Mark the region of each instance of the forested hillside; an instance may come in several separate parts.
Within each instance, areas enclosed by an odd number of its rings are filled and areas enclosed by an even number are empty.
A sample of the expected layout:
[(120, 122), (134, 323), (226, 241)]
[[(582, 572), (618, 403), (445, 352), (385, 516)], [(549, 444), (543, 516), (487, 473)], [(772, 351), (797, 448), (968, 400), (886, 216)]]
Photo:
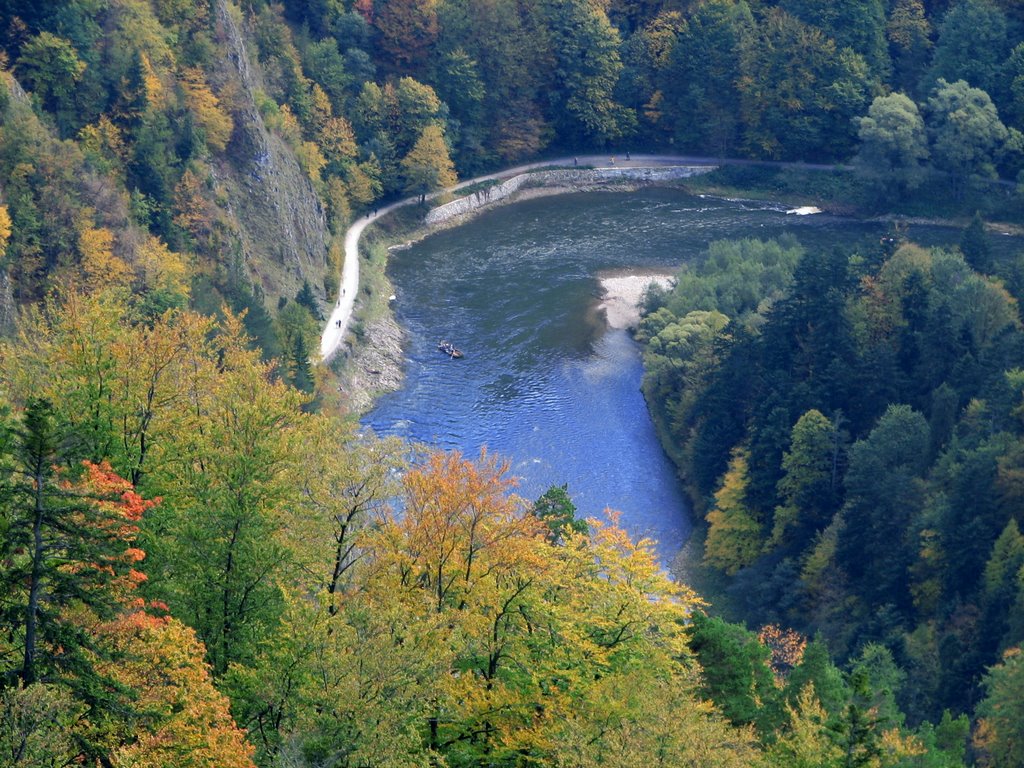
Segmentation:
[(665, 579), (645, 544), (630, 541), (612, 519), (581, 523), (557, 487), (534, 504), (515, 497), (500, 460), (435, 454), (361, 436), (311, 355), (342, 264), (341, 238), (350, 221), (388, 199), (431, 192), (453, 180), (547, 154), (637, 150), (854, 165), (858, 188), (875, 209), (943, 198), (963, 214), (985, 180), (1000, 174), (1008, 197), (1024, 160), (1024, 12), (1017, 2), (639, 0), (0, 0), (0, 764), (18, 766), (891, 766), (1022, 765), (1024, 346), (1019, 309), (1024, 283), (1020, 259), (993, 259), (979, 215), (956, 250), (925, 250), (900, 237), (810, 254), (794, 242), (717, 243), (684, 271), (673, 293), (652, 298), (644, 327), (647, 397), (708, 525), (703, 559), (724, 581), (730, 608), (758, 632), (724, 622), (691, 590)]
[(0, 11), (3, 82), (0, 160), (6, 216), (0, 320), (11, 324), (15, 305), (36, 302), (61, 281), (125, 284), (155, 313), (190, 301), (209, 312), (223, 299), (250, 312), (246, 322), (270, 354), (301, 360), (294, 347), (310, 348), (312, 324), (335, 289), (342, 251), (336, 239), (351, 217), (385, 197), (429, 191), (447, 180), (554, 151), (647, 149), (724, 156), (856, 163), (882, 203), (898, 201), (935, 173), (953, 198), (962, 195), (972, 175), (1015, 177), (1024, 159), (1024, 52), (1020, 8), (1016, 3), (859, 0), (836, 7), (804, 2), (657, 2), (398, 0), (255, 2), (160, 0), (2, 0)]
[[(702, 556), (707, 566), (724, 574), (735, 614), (755, 623), (776, 622), (817, 636), (841, 657), (854, 657), (867, 644), (881, 644), (893, 654), (897, 701), (913, 720), (937, 720), (945, 708), (955, 713), (994, 712), (993, 685), (1013, 668), (1024, 636), (1024, 538), (1021, 534), (1020, 460), (1024, 449), (1024, 345), (1018, 301), (995, 274), (1010, 266), (990, 263), (985, 235), (972, 226), (959, 250), (925, 249), (893, 237), (880, 243), (811, 254), (792, 242), (716, 242), (699, 266), (684, 269), (673, 292), (656, 298), (641, 327), (646, 363), (645, 392), (708, 524)], [(983, 745), (993, 733), (1004, 746), (1017, 737), (995, 729), (977, 735)]]

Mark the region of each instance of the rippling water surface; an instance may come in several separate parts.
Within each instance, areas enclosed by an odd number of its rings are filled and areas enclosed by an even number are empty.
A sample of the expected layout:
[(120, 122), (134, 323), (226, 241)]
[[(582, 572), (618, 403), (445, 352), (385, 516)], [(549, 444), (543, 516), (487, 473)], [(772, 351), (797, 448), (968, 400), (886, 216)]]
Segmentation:
[[(639, 389), (642, 370), (638, 346), (623, 331), (608, 331), (592, 311), (599, 292), (596, 274), (603, 270), (639, 267), (676, 267), (699, 257), (711, 240), (746, 237), (768, 238), (790, 232), (809, 248), (824, 248), (839, 240), (878, 239), (884, 228), (823, 215), (786, 216), (785, 208), (767, 203), (694, 197), (674, 190), (653, 189), (635, 193), (574, 194), (528, 201), (492, 211), (462, 227), (440, 233), (392, 257), (390, 275), (395, 286), (397, 318), (408, 331), (406, 382), (403, 389), (382, 398), (363, 422), (380, 434), (394, 434), (475, 456), (482, 446), (511, 460), (521, 495), (533, 501), (552, 485), (566, 483), (581, 516), (600, 515), (606, 507), (622, 511), (622, 522), (631, 532), (657, 538), (659, 555), (667, 563), (689, 535), (688, 507), (672, 466), (660, 448)], [(918, 227), (909, 236), (925, 243), (959, 240), (959, 232)], [(448, 339), (465, 352), (465, 360), (450, 360), (436, 349), (437, 339)]]

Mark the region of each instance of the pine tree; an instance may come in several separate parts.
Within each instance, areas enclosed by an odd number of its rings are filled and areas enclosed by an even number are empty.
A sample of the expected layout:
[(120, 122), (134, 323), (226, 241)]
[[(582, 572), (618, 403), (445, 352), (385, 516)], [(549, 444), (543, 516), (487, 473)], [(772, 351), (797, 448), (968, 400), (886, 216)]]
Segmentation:
[(959, 245), (966, 261), (974, 270), (983, 274), (990, 274), (992, 267), (991, 250), (985, 230), (985, 225), (980, 213), (976, 211), (968, 227), (964, 230)]
[(10, 430), (0, 511), (6, 531), (6, 557), (0, 575), (3, 586), (1, 622), (12, 629), (21, 647), (19, 667), (7, 669), (8, 678), (15, 676), (27, 686), (41, 679), (73, 678), (76, 684), (89, 687), (95, 658), (93, 638), (70, 618), (78, 606), (101, 618), (113, 616), (119, 606), (119, 582), (133, 578), (131, 546), (144, 505), (129, 510), (110, 503), (110, 492), (100, 481), (103, 470), (87, 464), (88, 480), (73, 484), (55, 467), (68, 457), (50, 402), (35, 398), (28, 403), (20, 423)]

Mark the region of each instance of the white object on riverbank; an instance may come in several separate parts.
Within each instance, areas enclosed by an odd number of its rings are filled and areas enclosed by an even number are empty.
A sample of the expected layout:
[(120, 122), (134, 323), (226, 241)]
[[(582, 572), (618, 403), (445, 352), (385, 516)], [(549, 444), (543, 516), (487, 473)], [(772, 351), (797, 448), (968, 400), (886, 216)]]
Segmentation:
[(822, 213), (821, 209), (815, 206), (802, 206), (786, 211), (787, 214), (806, 215)]
[(640, 321), (640, 304), (646, 290), (652, 284), (657, 284), (666, 289), (670, 289), (676, 280), (673, 274), (663, 273), (652, 273), (650, 274), (620, 274), (599, 278), (603, 293), (603, 298), (597, 309), (603, 310), (608, 326), (613, 329), (629, 329), (636, 328)]

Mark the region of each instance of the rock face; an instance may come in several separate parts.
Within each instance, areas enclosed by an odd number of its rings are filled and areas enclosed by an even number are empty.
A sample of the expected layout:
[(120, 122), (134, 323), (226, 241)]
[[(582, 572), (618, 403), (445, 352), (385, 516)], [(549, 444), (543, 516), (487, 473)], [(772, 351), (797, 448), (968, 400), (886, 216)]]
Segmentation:
[(257, 106), (256, 93), (263, 90), (260, 72), (249, 56), (245, 36), (238, 20), (239, 12), (228, 0), (215, 0), (218, 32), (225, 55), (223, 62), (224, 76), (238, 83), (240, 108), (235, 113), (235, 131), (230, 144), (228, 161), (220, 163), (216, 171), (228, 194), (227, 206), (237, 223), (242, 257), (253, 283), (260, 286), (269, 300), (280, 295), (294, 297), (305, 280), (323, 298), (329, 238), (324, 210), (310, 181), (299, 165), (295, 155), (283, 140), (268, 129)]
[(339, 389), (344, 397), (345, 406), (350, 413), (362, 414), (371, 409), (377, 396), (400, 388), (404, 376), (403, 331), (390, 312), (366, 325), (362, 338), (356, 346), (348, 351), (349, 356), (341, 373)]
[(665, 167), (573, 169), (561, 169), (541, 171), (520, 174), (500, 183), (432, 209), (425, 218), (424, 223), (429, 226), (438, 224), (467, 214), (510, 198), (521, 190), (550, 187), (578, 190), (595, 189), (618, 185), (646, 184), (671, 181), (695, 176), (715, 170), (716, 166), (667, 166)]

